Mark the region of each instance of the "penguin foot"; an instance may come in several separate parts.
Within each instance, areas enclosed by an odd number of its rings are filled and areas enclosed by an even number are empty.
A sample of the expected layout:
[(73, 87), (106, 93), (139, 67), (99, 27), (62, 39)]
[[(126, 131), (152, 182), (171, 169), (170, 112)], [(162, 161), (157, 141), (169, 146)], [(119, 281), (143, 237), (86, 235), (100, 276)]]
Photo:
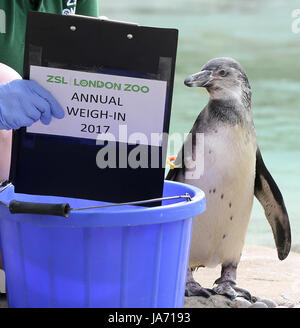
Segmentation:
[(222, 266), (221, 277), (215, 281), (215, 285), (216, 283), (218, 285), (212, 289), (216, 294), (223, 295), (231, 299), (232, 300), (236, 298), (237, 297), (242, 297), (251, 302), (252, 298), (251, 294), (246, 290), (241, 288), (237, 287), (236, 282), (236, 278), (237, 264), (231, 263), (225, 264), (227, 265), (222, 264)]
[(231, 299), (232, 300), (236, 298), (237, 297), (242, 297), (251, 302), (252, 298), (251, 294), (246, 290), (236, 286), (234, 283), (230, 282), (223, 282), (214, 287), (213, 290), (216, 294), (225, 296)]
[(204, 288), (198, 283), (196, 281), (186, 282), (185, 295), (185, 296), (189, 297), (190, 296), (201, 296), (207, 298), (208, 298), (214, 293), (212, 290)]

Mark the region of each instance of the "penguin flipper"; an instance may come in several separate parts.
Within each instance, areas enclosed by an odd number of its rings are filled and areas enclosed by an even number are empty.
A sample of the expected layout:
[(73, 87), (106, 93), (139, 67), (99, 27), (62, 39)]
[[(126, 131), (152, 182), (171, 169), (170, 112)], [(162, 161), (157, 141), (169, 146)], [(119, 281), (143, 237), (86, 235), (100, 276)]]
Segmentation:
[[(205, 112), (207, 109), (207, 104), (202, 111), (200, 113), (194, 123), (192, 128), (185, 141), (176, 158), (175, 165), (176, 166), (178, 166), (173, 169), (170, 169), (166, 178), (166, 180), (177, 181), (179, 181), (184, 182), (184, 178), (183, 175), (185, 171), (185, 152), (184, 150), (187, 143), (190, 145), (192, 141), (192, 145), (196, 145), (196, 134), (200, 132), (201, 131), (205, 131), (205, 127), (204, 129), (205, 123)], [(190, 147), (187, 148), (190, 149)], [(192, 156), (192, 154), (189, 155)]]
[(183, 148), (184, 150), (184, 144), (181, 149), (178, 153), (176, 157), (175, 164), (174, 162), (175, 167), (172, 169), (170, 169), (167, 175), (166, 180), (175, 181), (179, 181), (181, 180), (180, 176), (181, 176), (184, 169), (184, 161), (182, 157), (183, 152), (184, 153)]
[(178, 175), (180, 169), (178, 168), (173, 168), (175, 169), (170, 169), (167, 175), (166, 180), (175, 181), (176, 181), (176, 179)]
[(255, 187), (254, 194), (264, 208), (266, 217), (272, 229), (277, 249), (278, 257), (280, 260), (284, 260), (288, 256), (291, 246), (291, 235), (289, 219), (281, 192), (265, 165), (262, 158), (259, 148), (257, 148), (256, 157), (256, 168)]

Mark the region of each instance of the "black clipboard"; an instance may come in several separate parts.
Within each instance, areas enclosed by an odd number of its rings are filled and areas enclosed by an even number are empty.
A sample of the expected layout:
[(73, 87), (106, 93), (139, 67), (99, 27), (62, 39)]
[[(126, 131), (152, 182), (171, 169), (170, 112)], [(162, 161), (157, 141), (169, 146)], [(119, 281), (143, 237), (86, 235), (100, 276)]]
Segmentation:
[[(127, 23), (103, 20), (81, 16), (65, 16), (34, 12), (29, 12), (27, 24), (23, 79), (29, 79), (31, 65), (116, 75), (121, 76), (131, 76), (147, 79), (166, 81), (167, 87), (164, 114), (163, 132), (168, 133), (169, 128), (178, 34), (176, 29), (145, 27)], [(162, 196), (165, 169), (163, 164), (166, 158), (167, 139), (165, 135), (162, 146), (157, 148), (155, 153), (159, 155), (161, 165), (155, 168), (111, 168), (99, 169), (95, 162), (96, 155), (99, 150), (100, 146), (95, 144), (95, 140), (40, 134), (27, 133), (25, 128), (21, 128), (13, 133), (13, 142), (10, 181), (14, 184), (16, 193), (60, 196), (112, 202), (126, 202), (157, 198)], [(148, 149), (148, 162), (151, 163), (151, 147), (145, 145)], [(137, 146), (127, 144), (128, 152)], [(121, 146), (118, 142), (116, 148)]]

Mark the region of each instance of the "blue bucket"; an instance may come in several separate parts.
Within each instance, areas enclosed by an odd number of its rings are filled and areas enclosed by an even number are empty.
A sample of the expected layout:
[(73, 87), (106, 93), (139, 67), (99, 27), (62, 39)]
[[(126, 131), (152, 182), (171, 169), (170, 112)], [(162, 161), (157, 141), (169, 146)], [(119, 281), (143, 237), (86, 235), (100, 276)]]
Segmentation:
[[(6, 284), (9, 307), (82, 307), (183, 307), (185, 286), (191, 238), (193, 216), (198, 215), (205, 210), (205, 195), (200, 189), (180, 183), (164, 181), (164, 197), (183, 195), (187, 193), (191, 196), (191, 201), (180, 199), (166, 200), (159, 206), (150, 208), (130, 205), (80, 211), (72, 211), (69, 217), (65, 218), (49, 215), (11, 214), (8, 208), (0, 205), (0, 232), (1, 248), (6, 276)], [(12, 185), (0, 193), (0, 201), (8, 203), (12, 200), (45, 203), (69, 203), (72, 208), (96, 206), (106, 204), (101, 202), (70, 198), (16, 194)]]

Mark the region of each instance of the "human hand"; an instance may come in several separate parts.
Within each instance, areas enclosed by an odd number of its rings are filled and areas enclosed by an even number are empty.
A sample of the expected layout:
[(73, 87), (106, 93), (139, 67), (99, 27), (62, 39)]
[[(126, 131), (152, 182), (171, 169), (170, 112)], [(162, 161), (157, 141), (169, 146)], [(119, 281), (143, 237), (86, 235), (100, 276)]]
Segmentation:
[(9, 130), (31, 125), (40, 119), (43, 124), (48, 125), (51, 121), (51, 117), (53, 116), (59, 119), (64, 118), (64, 110), (49, 92), (34, 81), (30, 80), (15, 80), (8, 83), (0, 84), (0, 129), (4, 129)]

